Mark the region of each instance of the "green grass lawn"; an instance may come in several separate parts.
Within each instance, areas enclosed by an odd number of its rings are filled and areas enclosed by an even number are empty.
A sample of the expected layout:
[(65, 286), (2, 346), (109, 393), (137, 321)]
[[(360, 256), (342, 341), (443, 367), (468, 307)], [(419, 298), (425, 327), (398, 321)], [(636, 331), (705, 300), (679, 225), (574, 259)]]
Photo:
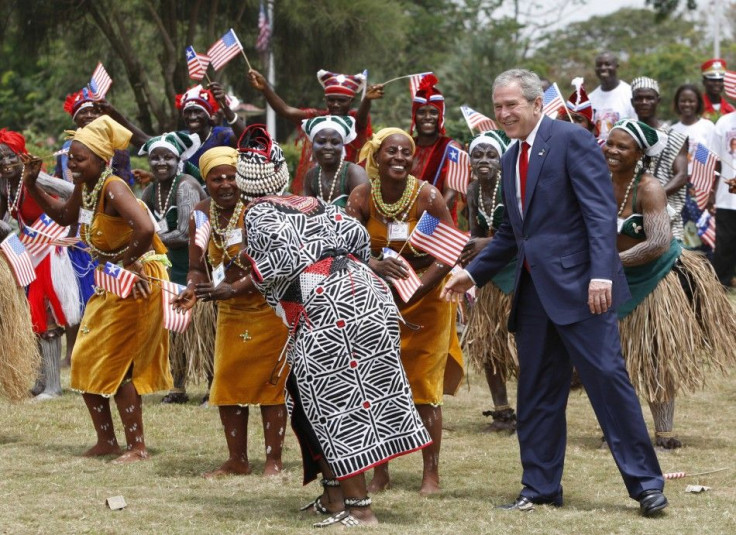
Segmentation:
[[(267, 479), (257, 474), (263, 469), (263, 445), (259, 410), (252, 411), (249, 449), (254, 475), (205, 481), (200, 474), (220, 465), (227, 453), (216, 408), (200, 408), (195, 400), (183, 406), (161, 406), (159, 396), (147, 396), (144, 401), (144, 423), (152, 460), (125, 466), (110, 465), (109, 460), (81, 458), (80, 454), (93, 443), (93, 430), (80, 395), (66, 390), (61, 400), (42, 403), (0, 404), (0, 533), (80, 533), (125, 534), (137, 533), (248, 534), (275, 533), (297, 534), (310, 530), (314, 517), (298, 513), (298, 508), (321, 492), (315, 483), (302, 488), (299, 453), (295, 437), (288, 431), (284, 453), (285, 469), (280, 477)], [(493, 506), (514, 500), (520, 489), (521, 472), (516, 438), (481, 433), (487, 423), (480, 411), (490, 408), (490, 396), (480, 376), (473, 372), (457, 396), (445, 398), (441, 468), (443, 494), (428, 498), (418, 496), (422, 457), (417, 453), (392, 461), (393, 488), (374, 497), (374, 509), (382, 524), (368, 531), (378, 534), (474, 534), (586, 533), (736, 534), (736, 377), (712, 378), (708, 390), (677, 399), (676, 430), (686, 446), (677, 451), (658, 453), (663, 470), (693, 473), (726, 467), (731, 469), (707, 476), (669, 481), (665, 490), (671, 505), (661, 519), (644, 519), (638, 515), (638, 504), (629, 498), (609, 452), (598, 448), (601, 434), (584, 392), (570, 394), (567, 461), (563, 481), (565, 500), (564, 508), (539, 507), (528, 513), (497, 511)], [(128, 504), (124, 510), (110, 511), (104, 499), (121, 494)], [(686, 485), (699, 483), (713, 488), (702, 494), (684, 493)], [(196, 401), (202, 398), (202, 387), (189, 391)], [(651, 429), (651, 418), (647, 408), (644, 412)], [(119, 440), (124, 440), (117, 417)], [(63, 384), (68, 386), (68, 372), (64, 373)]]

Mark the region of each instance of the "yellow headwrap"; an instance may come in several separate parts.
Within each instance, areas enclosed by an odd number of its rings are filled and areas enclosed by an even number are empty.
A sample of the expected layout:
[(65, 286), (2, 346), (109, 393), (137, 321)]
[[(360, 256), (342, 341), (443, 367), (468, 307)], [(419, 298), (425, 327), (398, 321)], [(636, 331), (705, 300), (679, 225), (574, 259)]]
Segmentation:
[(115, 150), (126, 149), (133, 133), (106, 115), (102, 115), (84, 127), (80, 128), (75, 131), (66, 131), (71, 135), (71, 139), (80, 142), (105, 161), (109, 161), (113, 156)]
[(365, 169), (370, 179), (374, 179), (378, 178), (378, 166), (375, 160), (375, 156), (384, 140), (391, 135), (400, 134), (406, 137), (410, 142), (413, 155), (415, 151), (415, 143), (411, 136), (405, 131), (401, 129), (392, 127), (382, 129), (373, 135), (371, 139), (364, 144), (359, 155), (359, 162), (365, 161)]
[(221, 165), (229, 165), (235, 168), (237, 163), (238, 151), (232, 147), (226, 146), (218, 146), (210, 149), (203, 153), (199, 160), (199, 165), (202, 177), (206, 179), (207, 175), (212, 168)]

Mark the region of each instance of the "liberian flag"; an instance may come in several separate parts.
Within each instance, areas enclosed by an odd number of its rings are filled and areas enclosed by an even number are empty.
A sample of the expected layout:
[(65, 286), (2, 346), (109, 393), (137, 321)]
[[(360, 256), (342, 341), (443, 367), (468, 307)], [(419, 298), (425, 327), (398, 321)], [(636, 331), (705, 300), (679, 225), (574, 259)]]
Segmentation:
[(693, 185), (696, 192), (695, 199), (700, 209), (704, 209), (707, 203), (707, 200), (712, 187), (715, 175), (715, 169), (718, 158), (702, 144), (698, 143), (693, 156), (690, 181)]
[(192, 79), (198, 81), (202, 80), (206, 73), (206, 70), (210, 63), (210, 57), (205, 54), (197, 54), (193, 47), (194, 46), (188, 46), (185, 50), (186, 57), (189, 76)]
[(210, 223), (206, 214), (198, 210), (193, 210), (193, 218), (195, 226), (194, 243), (198, 247), (204, 252), (206, 252), (210, 234)]
[(409, 81), (410, 91), (412, 99), (414, 98), (418, 89), (422, 79), (425, 75), (432, 74), (432, 70), (428, 72), (418, 73), (410, 76)]
[(455, 264), (469, 238), (468, 234), (459, 231), (449, 225), (443, 223), (437, 218), (425, 211), (420, 218), (409, 239), (409, 243), (433, 256), (438, 260), (450, 266)]
[(94, 99), (98, 100), (103, 99), (110, 88), (112, 83), (112, 79), (107, 72), (101, 62), (99, 62), (93, 73), (89, 84), (89, 88)]
[(398, 294), (404, 302), (408, 302), (417, 290), (422, 285), (421, 281), (414, 270), (406, 260), (394, 250), (389, 248), (383, 248), (383, 253), (384, 257), (397, 258), (402, 264), (408, 272), (408, 277), (405, 279), (391, 279), (390, 281), (396, 289)]
[(162, 290), (163, 319), (164, 327), (168, 330), (179, 333), (183, 333), (187, 328), (191, 319), (191, 309), (182, 313), (174, 309), (171, 301), (186, 289), (184, 286), (173, 282), (161, 280), (160, 282)]
[(726, 71), (724, 78), (724, 86), (725, 92), (728, 97), (732, 99), (736, 99), (736, 72), (730, 71)]
[(554, 83), (544, 92), (543, 99), (543, 113), (553, 119), (557, 118), (557, 112), (560, 107), (565, 107), (565, 103), (559, 90), (556, 83)]
[(94, 270), (94, 282), (96, 286), (114, 294), (122, 298), (126, 298), (130, 293), (138, 277), (137, 275), (115, 264), (108, 262)]
[(715, 223), (715, 218), (705, 209), (696, 223), (697, 233), (701, 241), (715, 251), (716, 230)]
[(29, 227), (24, 227), (21, 232), (20, 240), (24, 245), (28, 253), (42, 260), (49, 252), (52, 243), (68, 233), (68, 227), (63, 227), (59, 225), (44, 213)]
[(462, 113), (471, 132), (478, 129), (478, 132), (482, 132), (490, 130), (497, 130), (497, 125), (493, 120), (467, 106), (461, 106), (460, 108)]
[(19, 287), (27, 286), (36, 279), (36, 275), (31, 260), (22, 243), (15, 234), (10, 234), (0, 245), (0, 250), (3, 251), (14, 274)]
[(463, 194), (466, 193), (468, 184), (470, 179), (470, 167), (468, 154), (464, 151), (452, 145), (447, 145), (447, 163), (448, 167), (446, 181), (448, 187)]
[(216, 71), (221, 69), (234, 57), (238, 55), (243, 49), (242, 45), (238, 39), (232, 28), (217, 41), (207, 50), (207, 55), (211, 60), (211, 65)]

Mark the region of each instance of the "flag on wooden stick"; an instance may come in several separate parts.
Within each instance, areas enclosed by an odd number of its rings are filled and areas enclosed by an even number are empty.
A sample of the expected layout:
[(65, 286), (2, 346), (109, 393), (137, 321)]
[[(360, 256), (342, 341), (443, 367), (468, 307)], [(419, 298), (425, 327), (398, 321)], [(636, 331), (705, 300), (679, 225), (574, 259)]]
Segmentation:
[(93, 73), (89, 84), (89, 88), (95, 100), (100, 100), (104, 98), (111, 86), (112, 82), (113, 81), (100, 61), (95, 69)]
[(27, 286), (36, 279), (36, 275), (31, 260), (22, 243), (15, 234), (10, 234), (0, 245), (0, 249), (4, 253), (15, 276), (18, 286), (22, 287)]
[(437, 218), (425, 211), (420, 218), (409, 239), (410, 244), (424, 251), (450, 266), (455, 264), (468, 240), (468, 235), (442, 222)]
[(496, 123), (491, 119), (467, 106), (461, 106), (460, 108), (462, 113), (471, 132), (476, 130), (479, 132), (498, 129)]
[(399, 260), (407, 271), (409, 276), (405, 279), (391, 279), (390, 281), (396, 289), (398, 294), (404, 302), (408, 302), (421, 285), (421, 280), (408, 262), (400, 255), (392, 249), (386, 247), (382, 249), (384, 257), (391, 258), (395, 258)]
[(553, 119), (557, 118), (557, 113), (560, 107), (565, 107), (565, 102), (556, 83), (554, 83), (544, 92), (543, 99), (543, 113)]
[(463, 194), (466, 193), (468, 184), (470, 180), (470, 166), (468, 154), (463, 150), (451, 145), (447, 145), (447, 167), (446, 185), (450, 188)]
[(207, 50), (207, 55), (211, 60), (212, 67), (217, 71), (226, 65), (231, 59), (239, 54), (243, 49), (242, 45), (238, 39), (233, 29), (230, 29)]
[(185, 50), (189, 77), (195, 81), (199, 81), (203, 79), (206, 73), (206, 70), (210, 63), (210, 57), (205, 54), (198, 54), (192, 46), (188, 46)]
[(60, 226), (47, 215), (44, 213), (29, 227), (24, 227), (21, 231), (20, 240), (24, 245), (28, 253), (40, 259), (44, 258), (49, 252), (53, 242), (68, 233), (68, 227)]
[(114, 294), (124, 299), (129, 295), (138, 277), (135, 273), (129, 271), (113, 263), (108, 262), (94, 270), (94, 282), (96, 286)]
[(203, 212), (198, 210), (194, 210), (192, 215), (195, 227), (195, 236), (194, 241), (196, 246), (200, 248), (204, 252), (206, 252), (210, 234), (210, 223), (207, 215)]
[(187, 328), (191, 319), (191, 309), (182, 313), (173, 308), (171, 301), (184, 291), (185, 287), (179, 284), (170, 281), (160, 280), (162, 290), (161, 294), (162, 298), (164, 327), (168, 330), (179, 333), (183, 333)]

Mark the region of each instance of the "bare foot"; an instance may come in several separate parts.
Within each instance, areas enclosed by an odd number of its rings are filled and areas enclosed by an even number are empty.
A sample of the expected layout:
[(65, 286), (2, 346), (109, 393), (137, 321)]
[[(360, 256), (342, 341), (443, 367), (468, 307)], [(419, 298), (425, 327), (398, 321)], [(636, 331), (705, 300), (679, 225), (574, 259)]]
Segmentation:
[(275, 476), (280, 475), (283, 469), (281, 460), (266, 459), (263, 474), (265, 476)]
[(147, 450), (128, 450), (119, 457), (112, 461), (112, 463), (117, 464), (127, 464), (140, 461), (146, 460), (150, 458)]
[(249, 475), (252, 471), (252, 467), (248, 462), (244, 462), (228, 459), (222, 466), (215, 470), (203, 473), (202, 476), (208, 479), (231, 475)]
[(375, 469), (372, 480), (367, 486), (367, 493), (372, 494), (382, 492), (391, 488), (391, 484), (390, 479), (387, 472), (377, 469)]
[(439, 481), (439, 477), (436, 475), (425, 475), (423, 478), (419, 493), (422, 496), (427, 496), (439, 493), (441, 492)]
[(83, 457), (91, 457), (111, 455), (120, 455), (123, 451), (115, 441), (113, 444), (105, 443), (98, 443), (94, 446), (83, 453)]

